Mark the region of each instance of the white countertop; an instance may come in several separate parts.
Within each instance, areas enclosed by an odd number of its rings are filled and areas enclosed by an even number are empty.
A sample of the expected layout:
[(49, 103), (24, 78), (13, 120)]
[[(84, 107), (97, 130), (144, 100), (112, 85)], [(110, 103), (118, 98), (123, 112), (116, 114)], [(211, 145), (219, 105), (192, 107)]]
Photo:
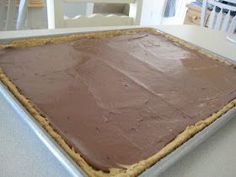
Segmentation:
[[(231, 177), (236, 176), (236, 130), (236, 117), (230, 121), (230, 122), (207, 141), (198, 146), (195, 150), (186, 155), (183, 159), (180, 160), (158, 177)], [(40, 169), (35, 168), (39, 155), (46, 159), (51, 158), (49, 153), (41, 150), (37, 153), (29, 149), (25, 149), (18, 143), (28, 143), (33, 146), (37, 145), (37, 141), (35, 138), (32, 143), (29, 138), (22, 138), (22, 140), (17, 143), (11, 140), (12, 136), (18, 137), (19, 133), (10, 130), (4, 122), (4, 120), (11, 119), (14, 123), (14, 116), (10, 111), (9, 114), (5, 114), (4, 118), (0, 116), (0, 160), (6, 157), (6, 153), (10, 154), (18, 159), (17, 161), (0, 162), (0, 176), (7, 176), (11, 177), (18, 176), (32, 176), (39, 173), (40, 170), (45, 172), (43, 176), (54, 176), (51, 174), (59, 174), (63, 169), (60, 164), (50, 164), (49, 162), (44, 164), (39, 164)], [(227, 35), (223, 33), (195, 26), (182, 25), (184, 26), (158, 26), (157, 28), (162, 31), (169, 33), (193, 44), (199, 46), (231, 60), (236, 61), (236, 44), (229, 42), (226, 38)], [(56, 35), (60, 34), (103, 30), (118, 29), (113, 27), (107, 27), (105, 28), (81, 28), (49, 30), (17, 31), (19, 32), (0, 32), (0, 42), (6, 42), (10, 40), (24, 37)], [(10, 168), (16, 164), (23, 171), (19, 172), (14, 172), (14, 168)], [(4, 112), (4, 105), (1, 104), (0, 111), (0, 115)], [(31, 153), (32, 157), (29, 164), (27, 155), (25, 155)], [(59, 176), (69, 176), (66, 172)], [(15, 151), (14, 148), (22, 148), (20, 151)], [(2, 134), (7, 131), (11, 136)], [(26, 129), (21, 128), (21, 131), (30, 131)], [(8, 146), (3, 146), (4, 143), (8, 143)], [(14, 128), (21, 127), (20, 123), (16, 127)], [(42, 168), (46, 166), (49, 168)], [(119, 27), (121, 30), (123, 27)], [(0, 102), (1, 100), (1, 94), (0, 96)]]
[[(227, 34), (222, 32), (201, 27), (192, 25), (185, 25), (181, 26), (158, 26), (158, 29), (165, 32), (173, 35), (184, 40), (196, 45), (202, 48), (204, 48), (223, 57), (231, 59), (235, 61), (236, 61), (236, 44), (231, 42), (227, 39)], [(236, 36), (236, 34), (233, 35)]]

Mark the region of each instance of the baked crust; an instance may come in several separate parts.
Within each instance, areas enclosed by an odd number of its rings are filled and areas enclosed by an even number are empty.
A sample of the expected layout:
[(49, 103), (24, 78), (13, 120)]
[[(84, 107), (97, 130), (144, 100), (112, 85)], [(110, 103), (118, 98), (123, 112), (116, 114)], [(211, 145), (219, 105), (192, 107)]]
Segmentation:
[[(2, 82), (27, 110), (40, 124), (55, 140), (68, 154), (86, 173), (89, 176), (100, 177), (107, 176), (130, 177), (137, 176), (145, 170), (150, 167), (184, 143), (192, 137), (197, 133), (212, 123), (234, 107), (236, 106), (236, 99), (233, 100), (217, 112), (213, 114), (209, 117), (194, 124), (189, 126), (172, 141), (163, 148), (158, 152), (152, 156), (146, 159), (132, 165), (127, 166), (126, 164), (124, 167), (126, 169), (112, 168), (110, 169), (110, 173), (105, 173), (105, 172), (93, 169), (80, 155), (78, 152), (75, 152), (74, 148), (69, 146), (62, 137), (51, 125), (47, 118), (40, 114), (40, 111), (35, 108), (31, 102), (25, 96), (21, 94), (19, 89), (14, 84), (7, 76), (0, 67), (0, 79)], [(223, 62), (228, 65), (234, 65), (224, 60), (216, 55), (210, 54), (203, 49), (200, 49), (186, 42), (168, 34), (161, 33), (151, 28), (139, 28), (137, 29), (122, 30), (116, 31), (100, 32), (77, 34), (59, 37), (42, 38), (14, 41), (7, 45), (0, 45), (0, 49), (7, 48), (22, 48), (35, 46), (39, 46), (47, 44), (57, 44), (86, 38), (91, 39), (110, 38), (116, 36), (128, 34), (133, 34), (139, 32), (146, 32), (158, 35), (162, 35), (177, 45), (183, 46), (183, 47), (194, 50), (204, 55), (220, 62)]]

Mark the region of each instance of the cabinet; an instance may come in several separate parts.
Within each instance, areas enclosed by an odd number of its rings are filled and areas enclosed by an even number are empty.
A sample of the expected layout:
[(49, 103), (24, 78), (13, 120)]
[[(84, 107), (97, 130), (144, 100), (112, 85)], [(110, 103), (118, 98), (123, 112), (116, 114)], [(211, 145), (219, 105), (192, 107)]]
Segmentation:
[[(184, 24), (196, 25), (200, 25), (201, 8), (200, 6), (196, 6), (196, 5), (189, 4), (188, 6), (187, 4), (187, 10), (184, 22)], [(206, 15), (207, 20), (210, 14), (210, 11), (208, 10), (206, 14)]]

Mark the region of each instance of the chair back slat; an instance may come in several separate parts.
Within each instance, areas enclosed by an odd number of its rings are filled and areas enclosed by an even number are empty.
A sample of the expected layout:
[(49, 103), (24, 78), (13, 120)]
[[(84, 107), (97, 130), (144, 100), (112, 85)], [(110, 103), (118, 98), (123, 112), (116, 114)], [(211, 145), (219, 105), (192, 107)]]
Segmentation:
[[(215, 0), (207, 0), (208, 4), (210, 4), (214, 6), (215, 8), (217, 6), (218, 7), (222, 9), (222, 8), (225, 9), (233, 11), (236, 11), (236, 6), (231, 5), (222, 3), (223, 2), (219, 2)], [(234, 1), (233, 4), (236, 4), (236, 1)]]
[(203, 0), (201, 13), (200, 24), (201, 26), (205, 26), (206, 16), (207, 4), (207, 0)]
[[(234, 32), (236, 28), (236, 20), (234, 20), (235, 18), (231, 16), (231, 12), (236, 12), (236, 0), (225, 0), (223, 1), (228, 2), (231, 4), (226, 4), (218, 1), (216, 0), (204, 0), (203, 3), (201, 15), (201, 26), (206, 26), (206, 24), (208, 24), (208, 27), (212, 29), (219, 30), (226, 32)], [(206, 13), (207, 5), (209, 4), (213, 6), (213, 7), (212, 11), (211, 11), (209, 19), (207, 23), (204, 21), (206, 21)], [(232, 20), (230, 19), (233, 18)]]
[(221, 30), (220, 29), (222, 23), (223, 13), (223, 9), (221, 9), (217, 16), (215, 24), (215, 28), (213, 29), (217, 30)]
[(216, 14), (215, 9), (216, 9), (215, 6), (211, 12), (209, 20), (209, 25), (207, 26), (211, 29), (212, 29), (215, 21), (215, 16)]
[(231, 22), (228, 30), (228, 33), (234, 33), (234, 32), (236, 28), (236, 17), (235, 15)]
[(230, 11), (228, 11), (228, 12), (224, 17), (221, 30), (224, 32), (227, 32), (228, 26), (229, 28), (230, 16)]

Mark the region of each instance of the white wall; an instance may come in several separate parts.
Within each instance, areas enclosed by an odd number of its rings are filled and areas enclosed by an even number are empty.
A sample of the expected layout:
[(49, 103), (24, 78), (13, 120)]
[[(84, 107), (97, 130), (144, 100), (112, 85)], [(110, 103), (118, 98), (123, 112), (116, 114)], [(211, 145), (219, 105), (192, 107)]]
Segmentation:
[(186, 5), (190, 3), (195, 0), (176, 0), (176, 13), (174, 17), (162, 18), (161, 24), (164, 25), (180, 25), (184, 23), (184, 19), (186, 14), (187, 9)]
[(165, 0), (143, 0), (143, 4), (141, 20), (141, 25), (159, 25), (161, 22), (161, 18), (163, 13), (163, 9), (165, 2)]

